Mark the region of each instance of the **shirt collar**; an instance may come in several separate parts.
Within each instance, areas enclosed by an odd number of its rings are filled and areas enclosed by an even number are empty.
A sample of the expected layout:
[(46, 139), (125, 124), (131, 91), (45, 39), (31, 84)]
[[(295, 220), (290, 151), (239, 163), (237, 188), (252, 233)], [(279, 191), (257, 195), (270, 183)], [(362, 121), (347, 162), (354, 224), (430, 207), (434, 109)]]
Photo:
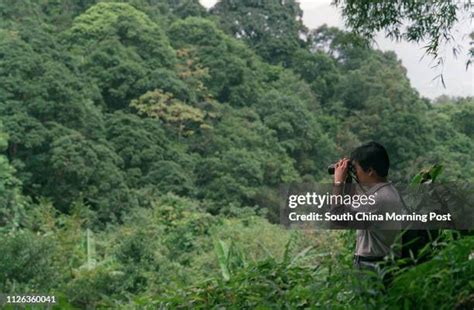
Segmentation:
[(359, 184), (359, 186), (363, 192), (367, 195), (372, 195), (376, 193), (379, 189), (388, 185), (393, 184), (389, 181), (385, 182), (377, 183), (368, 188), (367, 190), (367, 186), (363, 186)]

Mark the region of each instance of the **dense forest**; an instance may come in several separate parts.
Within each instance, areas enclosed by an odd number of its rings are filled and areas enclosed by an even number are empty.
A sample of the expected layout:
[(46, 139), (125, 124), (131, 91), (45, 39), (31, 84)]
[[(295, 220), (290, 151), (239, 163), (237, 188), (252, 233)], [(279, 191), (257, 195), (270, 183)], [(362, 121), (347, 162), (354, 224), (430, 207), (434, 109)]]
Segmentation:
[(436, 163), (444, 167), (439, 181), (474, 181), (474, 98), (441, 97), (434, 101), (423, 97), (411, 86), (406, 71), (395, 53), (373, 49), (367, 38), (326, 26), (308, 30), (301, 21), (302, 10), (295, 1), (221, 1), (208, 11), (195, 0), (134, 0), (120, 1), (73, 0), (1, 1), (0, 12), (0, 289), (2, 293), (56, 295), (61, 308), (189, 308), (350, 308), (426, 308), (467, 309), (474, 304), (472, 237), (459, 238), (456, 232), (444, 231), (445, 241), (430, 261), (400, 271), (387, 293), (374, 278), (369, 296), (355, 293), (352, 273), (353, 231), (290, 231), (279, 227), (279, 184), (304, 181), (331, 182), (326, 167), (361, 143), (375, 139), (385, 145), (391, 158), (390, 180), (408, 183), (418, 171)]

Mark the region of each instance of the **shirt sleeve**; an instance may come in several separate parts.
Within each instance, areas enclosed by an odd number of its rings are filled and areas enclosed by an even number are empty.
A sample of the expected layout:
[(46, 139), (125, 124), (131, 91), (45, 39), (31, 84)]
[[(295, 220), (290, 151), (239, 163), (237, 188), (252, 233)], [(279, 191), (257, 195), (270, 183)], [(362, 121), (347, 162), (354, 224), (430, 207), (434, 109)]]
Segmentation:
[[(367, 216), (372, 215), (376, 216), (384, 213), (384, 207), (386, 203), (383, 195), (378, 195), (377, 192), (370, 194), (360, 193), (360, 191), (352, 190), (351, 193), (344, 194), (341, 188), (335, 187), (332, 193), (342, 195), (345, 199), (349, 194), (351, 197), (351, 204), (332, 204), (330, 207), (330, 213), (338, 215), (349, 214), (351, 215), (352, 220), (344, 221), (331, 221), (331, 228), (343, 228), (366, 229), (372, 228), (380, 225), (380, 222), (368, 220), (359, 221), (355, 219), (357, 214), (365, 213)], [(360, 199), (362, 195), (368, 196), (373, 195), (373, 204), (368, 200), (363, 203), (361, 203)]]

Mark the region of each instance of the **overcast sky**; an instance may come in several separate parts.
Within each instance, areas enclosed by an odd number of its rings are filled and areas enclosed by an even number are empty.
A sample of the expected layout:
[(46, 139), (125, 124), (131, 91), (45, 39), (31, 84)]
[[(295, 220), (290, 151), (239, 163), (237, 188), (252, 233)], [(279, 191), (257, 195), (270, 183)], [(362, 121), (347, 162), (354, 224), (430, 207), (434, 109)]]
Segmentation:
[[(384, 50), (394, 50), (402, 62), (403, 66), (407, 67), (407, 74), (413, 86), (419, 91), (421, 95), (430, 98), (434, 98), (444, 94), (452, 96), (474, 96), (474, 72), (471, 65), (468, 71), (466, 69), (467, 53), (469, 49), (469, 39), (466, 35), (473, 31), (473, 27), (468, 16), (460, 18), (460, 22), (456, 26), (453, 34), (456, 39), (456, 45), (461, 45), (461, 52), (456, 59), (451, 52), (454, 45), (444, 46), (440, 54), (445, 58), (444, 68), (442, 70), (446, 87), (444, 89), (439, 79), (432, 80), (441, 72), (441, 68), (431, 68), (433, 65), (432, 59), (428, 56), (424, 56), (424, 51), (421, 44), (419, 45), (405, 42), (394, 42), (384, 37), (382, 32), (375, 38), (379, 49)], [(340, 12), (334, 7), (330, 5), (331, 0), (300, 0), (300, 5), (303, 11), (303, 21), (308, 28), (313, 29), (325, 24), (341, 28), (345, 28)], [(215, 4), (218, 0), (200, 0), (203, 5), (209, 8)]]

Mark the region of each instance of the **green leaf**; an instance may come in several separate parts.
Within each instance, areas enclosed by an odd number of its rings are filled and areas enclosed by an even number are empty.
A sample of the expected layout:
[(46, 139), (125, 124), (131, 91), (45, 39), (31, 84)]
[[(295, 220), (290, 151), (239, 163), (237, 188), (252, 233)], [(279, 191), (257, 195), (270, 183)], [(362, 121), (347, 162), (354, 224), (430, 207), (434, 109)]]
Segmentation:
[(95, 268), (96, 264), (96, 260), (95, 255), (96, 257), (95, 239), (94, 239), (92, 231), (88, 228), (86, 232), (87, 238), (87, 269), (91, 270), (91, 269)]
[(217, 242), (215, 242), (215, 249), (217, 256), (219, 264), (224, 281), (229, 281), (230, 279), (229, 262), (229, 247), (224, 241), (220, 240)]
[(296, 263), (299, 259), (305, 257), (309, 251), (310, 252), (314, 247), (315, 246), (308, 246), (296, 255), (295, 255), (291, 261), (290, 265), (292, 265)]

